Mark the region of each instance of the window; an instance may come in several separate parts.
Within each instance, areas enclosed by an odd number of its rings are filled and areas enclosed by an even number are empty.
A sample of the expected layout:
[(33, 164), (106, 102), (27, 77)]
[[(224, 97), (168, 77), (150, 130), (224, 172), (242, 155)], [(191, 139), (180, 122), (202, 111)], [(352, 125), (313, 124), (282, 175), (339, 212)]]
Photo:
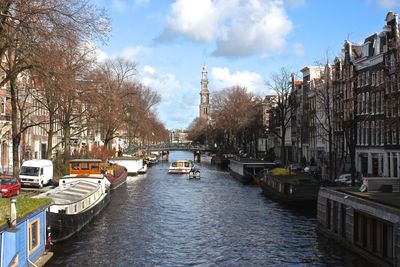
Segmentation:
[(29, 235), (29, 254), (33, 253), (40, 245), (40, 222), (39, 218), (33, 221), (34, 222), (29, 223), (28, 227)]
[(1, 115), (5, 115), (6, 113), (6, 97), (2, 97), (1, 102)]
[(371, 95), (371, 113), (374, 114), (375, 112), (375, 95), (373, 92)]
[(379, 218), (356, 211), (354, 213), (354, 225), (353, 223), (354, 231), (354, 243), (361, 248), (370, 252), (374, 254), (387, 262), (392, 263), (393, 259), (393, 224), (389, 222), (381, 220)]
[(371, 145), (375, 145), (375, 123), (373, 120), (371, 123)]
[(97, 163), (92, 163), (91, 165), (91, 169), (94, 170), (99, 170), (99, 164)]
[(376, 96), (376, 113), (379, 113), (380, 111), (380, 94), (381, 93), (377, 92), (375, 98)]
[(85, 162), (82, 162), (81, 165), (81, 169), (84, 170), (89, 170), (89, 163)]
[(72, 169), (75, 170), (79, 170), (79, 164), (80, 163), (74, 162), (72, 164)]
[(375, 80), (376, 76), (375, 72), (372, 72), (372, 80), (371, 85), (374, 86), (375, 86), (375, 82), (376, 78)]

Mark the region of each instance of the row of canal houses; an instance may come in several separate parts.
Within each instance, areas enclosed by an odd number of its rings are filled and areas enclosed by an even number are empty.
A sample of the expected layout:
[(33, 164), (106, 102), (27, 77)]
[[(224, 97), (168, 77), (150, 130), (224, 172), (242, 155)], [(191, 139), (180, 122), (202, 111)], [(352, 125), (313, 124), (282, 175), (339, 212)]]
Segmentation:
[[(322, 179), (335, 179), (339, 174), (355, 172), (363, 178), (364, 188), (363, 192), (357, 187), (320, 187), (317, 202), (317, 227), (319, 231), (376, 264), (382, 266), (400, 266), (400, 35), (398, 15), (390, 11), (385, 18), (385, 24), (381, 32), (370, 35), (359, 45), (346, 40), (341, 55), (335, 58), (333, 64), (324, 63), (319, 66), (306, 66), (301, 71), (304, 79), (296, 81), (293, 75), (291, 96), (293, 105), (291, 112), (291, 122), (286, 132), (285, 148), (287, 156), (285, 162), (314, 162), (322, 168)], [(267, 96), (264, 100), (264, 124), (272, 123), (269, 116), (274, 96)], [(280, 155), (279, 144), (273, 134), (267, 137), (267, 149), (275, 149), (275, 154)], [(290, 194), (282, 190), (281, 194)]]
[[(292, 83), (290, 116), (291, 121), (286, 130), (285, 144), (286, 156), (285, 162), (314, 162), (322, 168), (324, 179), (332, 178), (343, 172), (350, 172), (351, 161), (354, 161), (355, 169), (365, 177), (400, 177), (400, 44), (398, 15), (390, 11), (385, 18), (386, 23), (380, 33), (375, 33), (367, 37), (362, 44), (354, 44), (349, 41), (345, 41), (341, 55), (335, 58), (333, 64), (324, 63), (319, 66), (307, 66), (300, 70), (304, 79), (296, 81), (293, 75)], [(276, 96), (265, 96), (263, 116), (264, 124), (267, 128), (271, 125), (270, 110), (274, 108), (272, 99)], [(275, 154), (280, 158), (280, 144), (275, 134), (271, 133), (267, 137), (267, 150), (274, 149)], [(333, 162), (331, 177), (328, 177), (329, 162)]]

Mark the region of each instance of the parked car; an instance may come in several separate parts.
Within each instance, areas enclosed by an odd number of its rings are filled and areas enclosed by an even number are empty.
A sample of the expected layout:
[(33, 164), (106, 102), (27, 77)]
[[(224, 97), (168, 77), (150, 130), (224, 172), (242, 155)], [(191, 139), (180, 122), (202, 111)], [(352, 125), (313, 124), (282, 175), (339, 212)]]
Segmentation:
[(288, 168), (289, 170), (294, 171), (301, 171), (302, 169), (300, 165), (301, 164), (295, 163), (291, 164), (288, 166)]
[(15, 177), (9, 176), (2, 176), (4, 177), (0, 177), (0, 193), (1, 197), (8, 197), (12, 196), (17, 195), (20, 193), (21, 187), (20, 183), (18, 181)]
[(310, 174), (320, 174), (321, 172), (321, 170), (319, 166), (313, 165), (311, 166), (307, 166), (304, 168), (304, 172)]
[[(344, 185), (350, 186), (351, 184), (351, 179), (352, 175), (350, 174), (341, 174), (338, 178), (334, 180), (335, 182), (339, 184)], [(356, 177), (355, 182), (355, 184), (360, 184), (361, 181)]]

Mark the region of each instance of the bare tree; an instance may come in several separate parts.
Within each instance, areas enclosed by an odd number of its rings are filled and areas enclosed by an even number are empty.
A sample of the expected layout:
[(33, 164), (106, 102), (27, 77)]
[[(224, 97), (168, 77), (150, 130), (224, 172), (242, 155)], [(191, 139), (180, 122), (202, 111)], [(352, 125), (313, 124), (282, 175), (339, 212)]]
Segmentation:
[(1, 67), (6, 76), (0, 81), (0, 86), (9, 83), (10, 93), (12, 125), (13, 153), (13, 175), (19, 174), (19, 153), (18, 149), (20, 142), (23, 128), (18, 128), (18, 106), (17, 102), (20, 88), (16, 87), (18, 75), (26, 70), (33, 68), (33, 58), (39, 50), (42, 45), (49, 42), (65, 42), (72, 37), (80, 40), (97, 39), (104, 40), (109, 29), (108, 19), (104, 12), (91, 5), (89, 0), (81, 0), (65, 1), (61, 0), (45, 1), (6, 0), (0, 3), (0, 55), (6, 59), (8, 64), (2, 64)]
[(126, 107), (124, 104), (126, 97), (129, 96), (127, 88), (131, 88), (131, 80), (136, 73), (136, 64), (120, 58), (108, 60), (103, 65), (102, 64), (91, 79), (95, 81), (90, 95), (91, 103), (88, 107), (90, 110), (90, 117), (94, 124), (97, 125), (102, 134), (105, 148), (109, 148), (110, 141), (120, 136), (119, 131), (123, 129), (126, 115)]
[(271, 98), (272, 103), (271, 104), (272, 106), (270, 114), (270, 124), (269, 131), (275, 135), (280, 139), (281, 159), (286, 163), (287, 160), (285, 146), (285, 140), (287, 129), (291, 122), (291, 118), (293, 106), (292, 107), (290, 95), (292, 87), (291, 82), (291, 72), (284, 68), (281, 68), (280, 72), (271, 74), (271, 80), (266, 82), (267, 88), (275, 93), (275, 97)]
[(212, 101), (213, 119), (215, 123), (214, 131), (215, 135), (215, 139), (225, 143), (224, 145), (230, 148), (243, 146), (248, 136), (249, 129), (256, 119), (252, 93), (248, 93), (246, 88), (237, 86), (233, 86), (222, 90), (213, 96)]

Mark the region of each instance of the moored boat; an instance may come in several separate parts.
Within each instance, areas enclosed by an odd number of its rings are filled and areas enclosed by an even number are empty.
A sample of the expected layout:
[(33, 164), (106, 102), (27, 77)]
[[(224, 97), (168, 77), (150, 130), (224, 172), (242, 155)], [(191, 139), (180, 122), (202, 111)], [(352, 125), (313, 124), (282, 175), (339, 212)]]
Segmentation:
[(189, 174), (189, 173), (192, 169), (194, 166), (193, 162), (189, 160), (179, 160), (172, 162), (170, 166), (168, 171), (169, 173), (180, 174)]
[(297, 205), (308, 204), (316, 205), (317, 201), (320, 184), (318, 180), (310, 175), (302, 174), (296, 174), (285, 169), (281, 168), (276, 168), (271, 171), (266, 173), (261, 181), (261, 187), (264, 194), (269, 197), (287, 204)]
[(126, 168), (116, 163), (111, 163), (103, 164), (100, 159), (74, 159), (70, 161), (69, 168), (70, 175), (81, 175), (85, 176), (96, 175), (104, 174), (111, 184), (109, 189), (113, 190), (125, 183), (127, 178), (128, 172)]
[(147, 164), (144, 164), (142, 168), (138, 171), (139, 174), (143, 174), (147, 172), (148, 166), (147, 168)]
[[(110, 194), (109, 189), (111, 184), (104, 174), (101, 173), (97, 174), (70, 174), (59, 179), (59, 186), (37, 196), (38, 197), (48, 197), (52, 199), (53, 203), (48, 209), (46, 213), (46, 220), (51, 229), (51, 235), (54, 242), (62, 241), (72, 236), (79, 231), (97, 215), (110, 201)], [(83, 162), (81, 166), (86, 166), (91, 170), (101, 170), (101, 162)], [(77, 165), (75, 161), (73, 166), (70, 161), (70, 167)]]
[(121, 157), (117, 157), (109, 159), (108, 162), (113, 163), (119, 164), (127, 169), (128, 175), (137, 175), (142, 168), (143, 168), (144, 164), (143, 158), (139, 157), (133, 157), (123, 156)]

